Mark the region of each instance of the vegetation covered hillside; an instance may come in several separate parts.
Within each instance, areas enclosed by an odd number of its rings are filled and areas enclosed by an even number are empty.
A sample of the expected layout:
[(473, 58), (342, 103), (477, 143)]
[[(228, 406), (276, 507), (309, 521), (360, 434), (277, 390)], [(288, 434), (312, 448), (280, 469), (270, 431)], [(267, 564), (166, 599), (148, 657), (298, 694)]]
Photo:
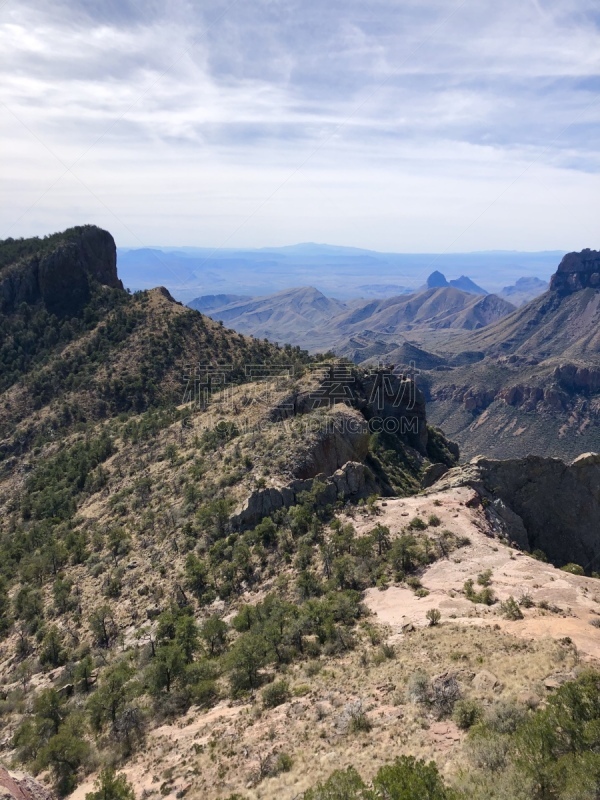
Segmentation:
[[(134, 797), (207, 799), (460, 798), (516, 797), (565, 798), (594, 796), (597, 709), (590, 700), (597, 677), (579, 674), (583, 655), (593, 661), (594, 578), (563, 572), (522, 555), (519, 582), (565, 584), (575, 632), (558, 636), (519, 636), (518, 621), (536, 626), (561, 611), (536, 594), (529, 605), (509, 594), (491, 567), (474, 569), (482, 560), (509, 577), (516, 552), (470, 484), (425, 496), (421, 490), (458, 462), (458, 449), (428, 423), (424, 398), (411, 379), (383, 368), (363, 369), (338, 361), (316, 364), (300, 351), (242, 337), (176, 302), (162, 288), (131, 296), (120, 288), (106, 232), (82, 230), (57, 245), (61, 260), (75, 253), (70, 269), (85, 273), (90, 300), (57, 311), (43, 291), (3, 316), (3, 375), (0, 480), (0, 758), (10, 769), (25, 769), (60, 796), (81, 800), (130, 800)], [(56, 248), (9, 266), (12, 276), (33, 275)], [(547, 676), (557, 676), (549, 687), (568, 685), (545, 710)], [(535, 757), (536, 737), (548, 736), (544, 762)], [(571, 714), (574, 724), (563, 737), (552, 728)], [(434, 576), (449, 570), (453, 579), (436, 588)]]

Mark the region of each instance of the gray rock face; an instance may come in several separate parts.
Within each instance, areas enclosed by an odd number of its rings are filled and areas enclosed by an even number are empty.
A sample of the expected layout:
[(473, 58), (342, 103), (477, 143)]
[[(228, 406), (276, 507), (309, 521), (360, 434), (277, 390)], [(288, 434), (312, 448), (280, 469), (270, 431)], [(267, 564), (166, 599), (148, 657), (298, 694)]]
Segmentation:
[(394, 374), (390, 368), (376, 369), (364, 372), (350, 367), (344, 369), (335, 364), (319, 378), (319, 383), (313, 390), (297, 392), (288, 397), (271, 411), (271, 421), (279, 421), (308, 413), (312, 411), (342, 405), (359, 410), (368, 423), (372, 433), (387, 425), (408, 444), (422, 454), (426, 454), (428, 440), (425, 396), (409, 376)]
[(284, 487), (278, 488), (271, 487), (253, 492), (238, 512), (229, 519), (233, 529), (244, 529), (252, 527), (265, 517), (282, 508), (289, 508), (298, 503), (302, 493), (312, 491), (315, 482), (319, 481), (324, 487), (318, 496), (318, 502), (323, 506), (347, 499), (358, 499), (371, 493), (375, 487), (372, 477), (365, 465), (355, 462), (349, 462), (329, 477), (318, 475), (313, 479), (297, 480)]
[(525, 458), (501, 461), (478, 457), (466, 465), (449, 470), (434, 486), (434, 490), (467, 485), (475, 489), (485, 501), (486, 512), (493, 523), (504, 529), (505, 535), (526, 550), (542, 549), (551, 562), (559, 566), (573, 561), (588, 570), (597, 570), (600, 551), (600, 454), (586, 453), (568, 464), (558, 459), (529, 456)]
[(94, 226), (87, 226), (75, 230), (51, 251), (30, 256), (4, 269), (0, 275), (0, 311), (7, 314), (16, 310), (21, 303), (33, 304), (41, 301), (50, 312), (62, 315), (70, 312), (75, 313), (90, 300), (92, 282), (115, 288), (123, 288), (116, 271), (116, 248), (114, 240), (108, 232)]
[(344, 406), (338, 406), (317, 420), (319, 424), (315, 431), (317, 439), (294, 469), (294, 476), (301, 479), (313, 478), (320, 473), (329, 476), (348, 462), (363, 462), (367, 455), (369, 446), (369, 434), (367, 421), (358, 411)]
[(580, 252), (572, 252), (564, 256), (555, 274), (551, 279), (550, 290), (563, 295), (587, 288), (600, 288), (600, 251), (585, 249)]

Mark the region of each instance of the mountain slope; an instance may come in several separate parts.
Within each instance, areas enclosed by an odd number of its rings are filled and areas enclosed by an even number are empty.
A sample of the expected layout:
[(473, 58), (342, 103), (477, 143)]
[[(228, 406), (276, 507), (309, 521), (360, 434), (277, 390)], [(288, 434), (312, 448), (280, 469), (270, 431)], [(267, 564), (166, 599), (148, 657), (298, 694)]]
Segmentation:
[(483, 298), (452, 287), (429, 288), (417, 294), (397, 297), (379, 301), (372, 301), (361, 306), (356, 306), (349, 312), (333, 321), (333, 327), (339, 335), (359, 334), (366, 328), (375, 332), (394, 333), (419, 329), (442, 329), (453, 328), (470, 330), (481, 327), (499, 319), (513, 311), (515, 307), (493, 295), (487, 295)]
[[(468, 455), (480, 452), (501, 457), (532, 453), (573, 458), (583, 450), (596, 450), (600, 445), (600, 254), (590, 250), (564, 257), (552, 281), (549, 291), (492, 325), (445, 341), (446, 356), (466, 351), (480, 353), (478, 364), (425, 375), (422, 382), (429, 387), (432, 417), (463, 445)], [(439, 353), (442, 343), (429, 340), (430, 347)]]
[(521, 277), (513, 285), (505, 287), (496, 294), (518, 307), (525, 304), (546, 291), (549, 287), (549, 283), (536, 277)]
[[(0, 410), (0, 453), (13, 453), (29, 447), (39, 436), (44, 440), (60, 431), (123, 412), (139, 411), (180, 403), (186, 388), (186, 374), (198, 364), (227, 364), (231, 380), (238, 381), (246, 378), (246, 366), (282, 361), (281, 351), (272, 344), (243, 337), (173, 300), (167, 291), (161, 288), (130, 295), (122, 289), (116, 270), (114, 241), (108, 232), (89, 226), (42, 240), (27, 240), (19, 245), (34, 252), (13, 262), (15, 243), (0, 243), (0, 258), (4, 264), (0, 277), (0, 298), (7, 310), (0, 319), (0, 388), (3, 392)], [(307, 359), (297, 350), (290, 350), (284, 359), (293, 364)], [(59, 310), (55, 298), (62, 297)], [(66, 284), (76, 288), (66, 292)]]
[[(273, 341), (295, 342), (300, 341), (314, 349), (319, 349), (321, 341), (317, 331), (327, 327), (330, 321), (345, 311), (347, 307), (339, 301), (327, 297), (312, 287), (301, 287), (287, 290), (263, 297), (245, 299), (210, 310), (211, 315), (241, 332), (261, 338), (268, 338)], [(194, 308), (194, 300), (189, 304)]]

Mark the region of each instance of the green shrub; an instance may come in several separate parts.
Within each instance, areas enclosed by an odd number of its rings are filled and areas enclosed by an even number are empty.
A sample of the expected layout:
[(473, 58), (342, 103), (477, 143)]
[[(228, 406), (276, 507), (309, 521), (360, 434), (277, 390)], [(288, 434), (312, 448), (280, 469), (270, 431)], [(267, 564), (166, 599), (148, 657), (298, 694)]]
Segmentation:
[(491, 582), (492, 575), (493, 573), (491, 569), (487, 569), (478, 575), (477, 579), (477, 583), (482, 586), (486, 587), (490, 586)]
[(287, 702), (290, 698), (291, 694), (288, 682), (284, 680), (279, 680), (268, 685), (262, 692), (262, 700), (264, 708), (273, 708)]
[(518, 604), (512, 595), (508, 599), (501, 604), (501, 609), (503, 614), (507, 619), (515, 621), (518, 620), (523, 619), (523, 614)]
[(345, 770), (337, 770), (324, 782), (319, 783), (313, 788), (304, 793), (303, 800), (366, 800), (367, 796), (366, 793), (367, 787), (358, 773), (353, 767), (349, 767)]
[(438, 625), (441, 619), (441, 612), (437, 609), (431, 609), (427, 610), (426, 617), (430, 626), (434, 626)]
[(133, 788), (128, 781), (124, 774), (116, 774), (112, 767), (106, 767), (100, 774), (95, 783), (95, 791), (86, 794), (85, 800), (135, 800), (135, 796)]
[(480, 720), (483, 714), (481, 706), (477, 701), (468, 699), (463, 699), (457, 701), (454, 707), (452, 717), (454, 721), (461, 730), (467, 730)]
[(423, 760), (417, 760), (412, 757), (403, 756), (396, 759), (394, 763), (380, 768), (373, 782), (376, 797), (388, 800), (448, 800), (455, 795), (446, 788), (436, 765), (433, 761), (427, 763)]
[(585, 574), (584, 569), (579, 564), (573, 563), (569, 563), (561, 567), (562, 570), (571, 574), (582, 576)]
[(413, 530), (424, 531), (427, 527), (427, 523), (419, 517), (415, 516), (409, 523), (408, 527)]

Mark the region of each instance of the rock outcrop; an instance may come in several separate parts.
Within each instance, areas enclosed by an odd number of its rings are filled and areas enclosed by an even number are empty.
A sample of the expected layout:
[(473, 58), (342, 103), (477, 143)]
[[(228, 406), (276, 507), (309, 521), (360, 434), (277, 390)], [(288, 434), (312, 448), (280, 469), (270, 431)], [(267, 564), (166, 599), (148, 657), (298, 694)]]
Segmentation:
[(293, 465), (292, 472), (295, 478), (304, 479), (313, 478), (320, 474), (329, 476), (349, 462), (363, 462), (369, 451), (369, 432), (367, 420), (356, 410), (343, 406), (338, 406), (324, 414), (311, 418), (306, 432), (301, 425), (301, 431), (309, 434), (306, 438), (311, 441), (310, 446), (302, 453), (302, 457)]
[(580, 252), (572, 252), (564, 256), (556, 272), (551, 279), (550, 290), (563, 295), (569, 294), (587, 288), (600, 289), (600, 251), (595, 251), (588, 248)]
[(574, 561), (589, 572), (597, 570), (600, 557), (600, 454), (586, 453), (568, 464), (559, 459), (534, 456), (503, 461), (477, 457), (466, 465), (451, 469), (434, 484), (434, 490), (468, 485), (477, 491), (494, 527), (504, 532), (505, 536), (525, 550), (542, 550), (553, 564), (561, 566)]
[(50, 249), (45, 241), (40, 239), (40, 250), (4, 268), (0, 273), (0, 311), (5, 314), (13, 313), (22, 303), (33, 304), (41, 302), (50, 312), (58, 315), (75, 314), (90, 300), (93, 283), (115, 288), (124, 288), (117, 275), (115, 242), (110, 233), (94, 226), (84, 226), (66, 231)]
[(54, 795), (29, 776), (22, 774), (12, 773), (0, 765), (0, 800), (54, 800)]
[(292, 507), (301, 501), (302, 494), (315, 490), (315, 501), (322, 506), (335, 504), (338, 500), (357, 499), (366, 496), (376, 490), (376, 484), (368, 468), (363, 463), (349, 462), (330, 476), (317, 475), (312, 479), (292, 481), (289, 485), (278, 488), (272, 487), (259, 490), (252, 493), (238, 513), (230, 517), (230, 523), (234, 529), (244, 529), (254, 526), (262, 519), (281, 509)]
[(294, 392), (273, 408), (270, 414), (271, 421), (276, 422), (306, 414), (319, 409), (327, 409), (342, 405), (358, 410), (367, 422), (371, 433), (386, 431), (399, 435), (401, 439), (420, 453), (426, 456), (428, 439), (425, 396), (408, 375), (396, 374), (389, 368), (365, 370), (338, 363), (324, 369), (311, 389)]

